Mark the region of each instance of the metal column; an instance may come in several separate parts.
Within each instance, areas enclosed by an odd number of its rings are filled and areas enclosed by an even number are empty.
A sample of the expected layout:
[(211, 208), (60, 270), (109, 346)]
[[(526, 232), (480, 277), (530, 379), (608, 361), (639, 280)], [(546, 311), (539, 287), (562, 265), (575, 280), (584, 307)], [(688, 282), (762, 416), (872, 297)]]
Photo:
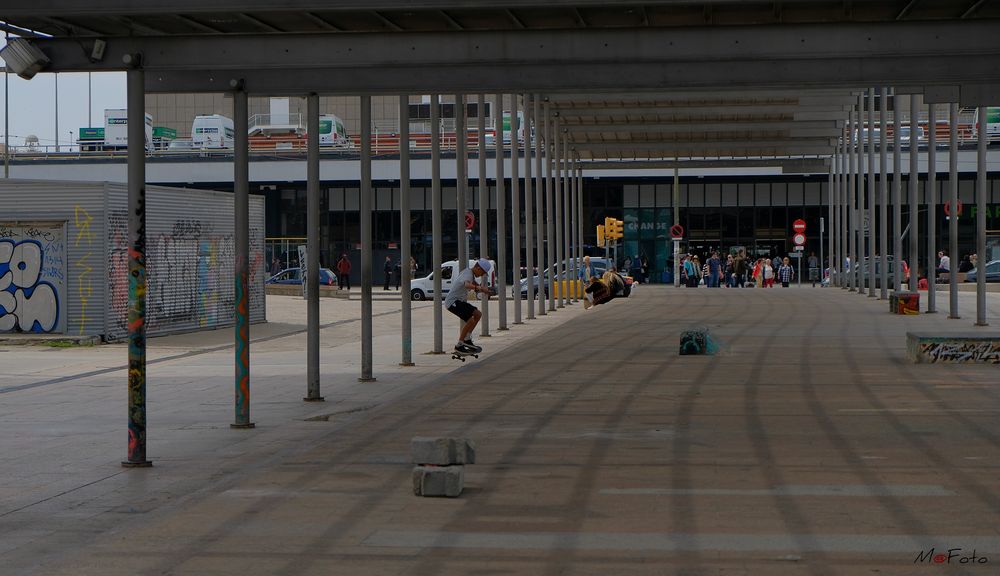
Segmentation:
[[(679, 199), (680, 195), (679, 174), (679, 170), (676, 164), (676, 157), (675, 162), (672, 189), (672, 210), (673, 226), (679, 225)], [(680, 287), (680, 240), (672, 240), (674, 260), (674, 287)], [(744, 262), (745, 266), (748, 263)]]
[(840, 167), (841, 167), (839, 192), (840, 196), (840, 232), (837, 268), (838, 272), (838, 286), (842, 289), (848, 289), (848, 274), (847, 261), (849, 257), (849, 245), (850, 229), (848, 203), (849, 180), (850, 176), (848, 168), (849, 146), (851, 124), (847, 122), (841, 144)]
[[(485, 103), (485, 94), (477, 94), (477, 103), (478, 155), (477, 169), (478, 173), (479, 230), (480, 240), (479, 253), (484, 256), (489, 255), (488, 213), (489, 215), (490, 198), (486, 172), (487, 162)], [(480, 308), (482, 316), (480, 320), (480, 335), (485, 338), (490, 336), (489, 294), (480, 293)]]
[(928, 102), (928, 166), (927, 199), (928, 204), (927, 215), (928, 236), (927, 245), (927, 262), (926, 275), (928, 283), (927, 306), (926, 313), (936, 313), (936, 265), (935, 261), (936, 251), (936, 220), (937, 170), (936, 147), (937, 143), (936, 134), (936, 104)]
[(868, 108), (867, 123), (868, 131), (867, 144), (868, 148), (867, 185), (867, 207), (866, 211), (868, 227), (866, 246), (867, 246), (868, 278), (868, 297), (875, 298), (875, 261), (877, 230), (875, 218), (875, 185), (874, 152), (875, 117), (874, 110), (874, 88), (868, 88)]
[(411, 291), (412, 269), (410, 262), (412, 258), (411, 251), (411, 223), (409, 121), (409, 97), (402, 94), (399, 98), (399, 138), (400, 160), (400, 242), (401, 250), (400, 263), (402, 308), (401, 309), (401, 366), (413, 366), (412, 355), (412, 322)]
[(901, 152), (902, 148), (900, 140), (901, 128), (901, 111), (898, 95), (894, 94), (893, 119), (893, 173), (893, 231), (894, 245), (893, 249), (894, 259), (894, 291), (898, 292), (902, 291), (902, 261), (903, 257), (902, 244), (902, 206), (903, 200), (902, 193)]
[(371, 110), (371, 96), (366, 94), (360, 97), (361, 111), (361, 144), (360, 171), (361, 175), (360, 190), (360, 226), (362, 250), (361, 259), (362, 276), (361, 333), (362, 362), (360, 382), (371, 382), (376, 380), (373, 374), (373, 307), (372, 302), (373, 260), (372, 209), (372, 171), (371, 148), (372, 133)]
[(127, 459), (121, 463), (125, 467), (147, 467), (153, 465), (146, 457), (146, 284), (146, 260), (145, 149), (140, 143), (145, 142), (144, 81), (144, 70), (135, 66), (127, 71), (127, 93), (128, 139), (134, 144), (127, 148), (128, 230), (130, 245), (128, 260), (129, 278), (128, 345), (128, 434)]
[(442, 320), (442, 303), (440, 270), (442, 265), (442, 208), (440, 162), (440, 97), (437, 93), (430, 97), (431, 143), (432, 207), (432, 257), (433, 289), (434, 293), (433, 300), (434, 340), (433, 353), (438, 354), (443, 353)]
[(949, 122), (950, 126), (949, 141), (949, 210), (950, 214), (948, 219), (950, 268), (949, 273), (949, 319), (959, 319), (957, 274), (958, 254), (958, 129), (959, 103), (949, 103)]
[(319, 133), (319, 96), (313, 92), (307, 96), (307, 218), (306, 261), (304, 265), (306, 269), (305, 284), (307, 315), (307, 394), (304, 401), (321, 401), (319, 341), (320, 321), (319, 315), (320, 241), (320, 208)]
[(249, 145), (247, 133), (248, 123), (248, 95), (237, 82), (233, 97), (235, 138), (234, 143), (234, 293), (235, 305), (234, 326), (235, 348), (235, 413), (232, 428), (249, 428), (254, 426), (250, 419), (250, 361), (249, 280)]
[(977, 206), (976, 225), (977, 234), (976, 241), (976, 254), (977, 258), (976, 267), (977, 274), (976, 278), (977, 286), (976, 307), (977, 315), (976, 326), (988, 326), (986, 304), (986, 265), (988, 261), (986, 250), (986, 215), (987, 205), (986, 198), (990, 194), (987, 179), (987, 148), (989, 140), (989, 136), (987, 128), (988, 108), (980, 106), (978, 110), (978, 114), (980, 125), (978, 132), (978, 140), (976, 202)]
[(831, 205), (832, 209), (830, 218), (831, 228), (829, 237), (830, 247), (828, 255), (829, 285), (834, 286), (839, 284), (839, 277), (837, 263), (839, 256), (840, 220), (840, 145), (839, 142), (832, 158), (833, 181), (830, 192)]
[(543, 118), (545, 138), (544, 149), (545, 182), (546, 190), (546, 270), (548, 277), (548, 311), (555, 311), (555, 282), (556, 270), (555, 265), (556, 259), (554, 235), (554, 223), (553, 196), (554, 190), (552, 158), (553, 154), (553, 144), (552, 131), (550, 131), (550, 122), (551, 114), (550, 105), (547, 100), (544, 105), (544, 114)]
[[(543, 179), (544, 175), (542, 166), (543, 148), (543, 142), (547, 137), (547, 122), (542, 115), (541, 108), (541, 97), (538, 93), (533, 98), (533, 111), (532, 115), (535, 126), (535, 172), (534, 179), (536, 215), (537, 264), (538, 285), (536, 295), (538, 310), (538, 315), (542, 316), (546, 315), (544, 278), (545, 266), (544, 221), (549, 215), (545, 208)], [(543, 123), (544, 127), (540, 126), (539, 122)]]
[[(828, 178), (828, 196), (827, 194), (828, 208), (827, 219), (829, 230), (827, 237), (827, 256), (826, 263), (830, 265), (834, 260), (834, 234), (835, 226), (834, 221), (835, 185), (836, 155), (830, 157), (830, 168)], [(821, 256), (819, 259), (821, 285), (822, 285), (824, 260)], [(829, 268), (832, 272), (833, 268), (831, 264)], [(822, 252), (822, 240), (820, 246)]]
[(886, 121), (887, 99), (887, 88), (883, 86), (880, 90), (880, 118), (879, 122), (880, 175), (879, 183), (880, 189), (880, 207), (878, 233), (880, 261), (880, 298), (884, 300), (888, 298), (888, 212), (887, 151), (887, 125)]
[(468, 133), (466, 117), (465, 95), (456, 93), (454, 106), (455, 116), (456, 144), (456, 217), (457, 227), (456, 232), (458, 269), (461, 270), (467, 267), (470, 256), (467, 249), (467, 229), (465, 224), (467, 187), (468, 187), (468, 150), (467, 141)]
[[(534, 208), (532, 170), (533, 130), (533, 111), (532, 96), (526, 92), (523, 96), (524, 100), (524, 125), (525, 141), (524, 164), (525, 234), (526, 277), (527, 297), (526, 303), (527, 319), (535, 319), (533, 293), (535, 284), (533, 279), (534, 271)], [(515, 285), (519, 294), (520, 278), (515, 278)]]
[(854, 266), (855, 285), (860, 295), (865, 296), (865, 274), (861, 264), (865, 258), (865, 146), (861, 139), (862, 127), (865, 122), (865, 94), (858, 94), (858, 128), (856, 133), (857, 139), (857, 147), (854, 152), (858, 155), (858, 170), (855, 176), (857, 180), (855, 191), (857, 195), (854, 200), (855, 215), (857, 222), (854, 227), (856, 241), (854, 254), (858, 257), (857, 262)]
[[(512, 218), (511, 222), (512, 230), (512, 282), (515, 287), (519, 286), (521, 262), (520, 254), (521, 248), (521, 189), (519, 169), (520, 153), (519, 138), (518, 134), (520, 125), (518, 94), (511, 94), (511, 190)], [(513, 293), (514, 317), (514, 324), (522, 324), (521, 299), (520, 291), (515, 289)]]
[(566, 257), (566, 266), (564, 271), (566, 291), (566, 304), (572, 304), (576, 290), (570, 293), (570, 288), (577, 277), (576, 272), (574, 231), (575, 213), (575, 206), (573, 200), (573, 181), (570, 168), (571, 164), (568, 136), (568, 132), (564, 130), (562, 135), (563, 141), (562, 147), (563, 181), (564, 215), (564, 253)]
[(848, 207), (848, 228), (849, 232), (848, 239), (848, 258), (851, 264), (847, 273), (848, 279), (848, 288), (852, 292), (860, 288), (857, 283), (857, 272), (859, 268), (857, 260), (857, 218), (856, 199), (858, 168), (856, 164), (859, 158), (855, 148), (859, 139), (858, 128), (855, 118), (855, 107), (851, 108), (850, 114), (849, 131), (848, 137), (850, 142), (848, 153), (849, 158)]
[(553, 200), (555, 211), (554, 233), (555, 249), (555, 260), (554, 273), (558, 296), (557, 308), (564, 308), (566, 288), (565, 283), (565, 252), (563, 242), (564, 238), (563, 229), (564, 214), (563, 205), (563, 166), (562, 162), (563, 148), (561, 141), (560, 119), (557, 114), (553, 120), (553, 152), (552, 156), (553, 170)]
[(917, 292), (919, 269), (919, 199), (918, 195), (919, 169), (918, 163), (919, 155), (918, 122), (919, 104), (917, 95), (913, 93), (910, 97), (910, 107), (909, 122), (910, 126), (908, 199), (909, 209), (909, 251), (908, 256), (909, 268), (908, 291)]
[(497, 264), (498, 270), (496, 271), (498, 299), (498, 330), (503, 331), (507, 330), (506, 295), (504, 291), (507, 268), (506, 255), (506, 194), (504, 178), (503, 112), (503, 95), (498, 93), (496, 97), (495, 129), (496, 155), (496, 182), (497, 206)]

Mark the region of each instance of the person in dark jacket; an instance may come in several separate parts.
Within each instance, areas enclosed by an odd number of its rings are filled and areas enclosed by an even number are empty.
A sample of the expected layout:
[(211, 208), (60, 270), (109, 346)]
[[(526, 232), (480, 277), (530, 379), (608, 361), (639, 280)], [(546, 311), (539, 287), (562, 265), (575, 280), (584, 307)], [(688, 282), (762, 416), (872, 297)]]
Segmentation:
[(337, 270), (339, 289), (345, 289), (350, 290), (351, 288), (350, 282), (351, 264), (345, 252), (338, 261), (336, 266)]
[(390, 284), (394, 267), (390, 258), (392, 257), (386, 256), (383, 267), (384, 275), (384, 291), (388, 291), (390, 288)]

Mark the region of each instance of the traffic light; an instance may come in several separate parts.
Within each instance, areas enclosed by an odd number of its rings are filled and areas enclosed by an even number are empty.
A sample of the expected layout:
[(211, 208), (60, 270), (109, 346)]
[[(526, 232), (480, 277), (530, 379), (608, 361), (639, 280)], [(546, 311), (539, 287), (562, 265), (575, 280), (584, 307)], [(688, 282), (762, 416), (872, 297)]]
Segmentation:
[(600, 247), (604, 247), (606, 242), (605, 237), (605, 225), (597, 225), (597, 245)]
[(623, 220), (614, 220), (613, 238), (618, 239), (623, 239), (624, 224)]

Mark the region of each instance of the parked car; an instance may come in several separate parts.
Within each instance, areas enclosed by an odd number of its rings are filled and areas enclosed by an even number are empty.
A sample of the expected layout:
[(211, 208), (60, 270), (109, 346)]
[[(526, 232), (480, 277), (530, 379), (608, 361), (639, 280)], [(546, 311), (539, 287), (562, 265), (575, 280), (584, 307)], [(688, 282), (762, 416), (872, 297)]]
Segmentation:
[[(272, 276), (265, 281), (266, 284), (301, 285), (303, 281), (300, 267), (294, 267), (288, 268)], [(320, 268), (320, 284), (331, 286), (337, 285), (337, 277), (332, 270), (325, 268)]]
[[(411, 281), (411, 299), (415, 301), (420, 301), (433, 298), (434, 294), (434, 272), (433, 272), (422, 278), (416, 278)], [(452, 279), (458, 275), (460, 271), (457, 260), (452, 260), (447, 262), (442, 263), (441, 274), (441, 282), (442, 298), (451, 289), (452, 283)], [(491, 260), (491, 270), (486, 276), (486, 282), (488, 287), (494, 287), (496, 280), (496, 265), (495, 261)], [(468, 266), (470, 268), (476, 264), (476, 260), (469, 260)]]
[[(986, 283), (1000, 282), (1000, 260), (994, 260), (986, 264)], [(978, 269), (973, 269), (966, 274), (966, 282), (976, 282), (978, 273), (977, 272)]]

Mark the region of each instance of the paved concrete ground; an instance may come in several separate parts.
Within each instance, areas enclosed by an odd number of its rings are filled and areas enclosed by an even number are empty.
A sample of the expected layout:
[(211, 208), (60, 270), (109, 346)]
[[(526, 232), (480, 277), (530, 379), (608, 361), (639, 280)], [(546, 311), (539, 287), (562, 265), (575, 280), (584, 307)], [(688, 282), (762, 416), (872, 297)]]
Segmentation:
[[(304, 306), (300, 299), (269, 299), (268, 317), (276, 323), (253, 330), (253, 430), (231, 430), (233, 398), (230, 331), (160, 338), (150, 342), (149, 451), (153, 469), (120, 469), (125, 450), (125, 347), (0, 349), (0, 555), (7, 574), (60, 574), (915, 574), (944, 567), (913, 566), (919, 552), (932, 548), (988, 557), (987, 564), (954, 564), (945, 573), (994, 574), (1000, 564), (1000, 374), (996, 366), (913, 365), (905, 357), (906, 330), (972, 330), (974, 298), (963, 294), (963, 320), (948, 320), (945, 314), (904, 317), (887, 314), (887, 303), (837, 289), (708, 290), (640, 286), (632, 298), (583, 311), (579, 304), (485, 340), (486, 356), (463, 366), (447, 357), (418, 354), (429, 348), (430, 304), (419, 304), (414, 315), (416, 368), (399, 368), (398, 303), (376, 302), (376, 383), (358, 384), (357, 301), (322, 301), (324, 404), (304, 403)], [(457, 500), (413, 497), (410, 481), (409, 439), (419, 435), (464, 435), (478, 442), (478, 462), (466, 469), (466, 492)], [(714, 357), (677, 356), (678, 333), (691, 326), (707, 326), (722, 346)], [(1000, 330), (1000, 300), (991, 294), (991, 331)]]

